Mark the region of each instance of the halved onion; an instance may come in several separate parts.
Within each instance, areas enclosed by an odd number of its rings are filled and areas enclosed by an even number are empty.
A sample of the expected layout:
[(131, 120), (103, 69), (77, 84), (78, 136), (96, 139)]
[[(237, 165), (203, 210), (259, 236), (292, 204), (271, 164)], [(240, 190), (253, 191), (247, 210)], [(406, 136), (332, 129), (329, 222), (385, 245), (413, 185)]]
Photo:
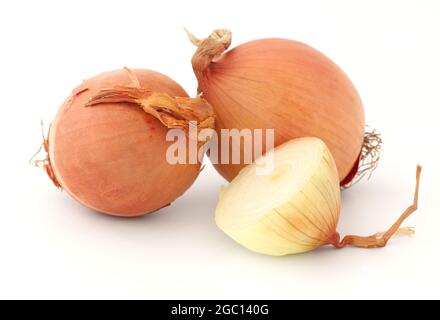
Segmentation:
[(283, 144), (274, 150), (274, 171), (267, 175), (259, 174), (259, 164), (255, 163), (244, 168), (230, 184), (221, 191), (216, 211), (216, 222), (219, 228), (244, 247), (259, 253), (276, 256), (301, 253), (313, 250), (321, 246), (329, 244), (339, 248), (349, 245), (364, 248), (384, 247), (394, 234), (406, 234), (414, 232), (411, 228), (399, 228), (402, 222), (417, 209), (419, 180), (421, 167), (417, 167), (417, 181), (414, 202), (388, 231), (367, 237), (355, 236), (347, 236), (341, 241), (336, 229), (339, 220), (341, 203), (338, 173), (335, 162), (328, 148), (319, 138), (301, 138)]

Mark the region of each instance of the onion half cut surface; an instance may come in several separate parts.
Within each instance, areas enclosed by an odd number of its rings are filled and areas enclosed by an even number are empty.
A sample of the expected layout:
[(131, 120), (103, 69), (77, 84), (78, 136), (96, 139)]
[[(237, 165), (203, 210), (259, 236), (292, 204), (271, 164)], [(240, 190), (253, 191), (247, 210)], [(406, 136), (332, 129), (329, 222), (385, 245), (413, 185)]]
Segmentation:
[(319, 138), (301, 138), (286, 143), (275, 149), (274, 158), (275, 163), (273, 172), (268, 175), (257, 175), (258, 164), (255, 163), (243, 169), (230, 185), (221, 191), (220, 200), (216, 210), (216, 224), (229, 236), (250, 250), (269, 255), (282, 255), (298, 253), (309, 251), (327, 243), (334, 234), (339, 216), (340, 201), (339, 178), (335, 163), (327, 147)]

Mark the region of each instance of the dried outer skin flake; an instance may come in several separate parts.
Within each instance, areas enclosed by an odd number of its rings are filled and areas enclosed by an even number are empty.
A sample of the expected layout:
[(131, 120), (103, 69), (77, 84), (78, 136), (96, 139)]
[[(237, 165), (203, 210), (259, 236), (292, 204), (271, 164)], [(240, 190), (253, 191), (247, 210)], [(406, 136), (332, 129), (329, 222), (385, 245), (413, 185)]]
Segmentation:
[(109, 103), (119, 103), (124, 102), (139, 105), (147, 113), (161, 121), (163, 125), (170, 129), (175, 128), (183, 129), (185, 132), (189, 132), (190, 122), (196, 122), (198, 130), (209, 129), (213, 129), (215, 119), (212, 107), (202, 98), (173, 97), (168, 94), (156, 92), (142, 88), (123, 86), (117, 86), (109, 89), (102, 89), (100, 93), (92, 98), (87, 104), (88, 107)]

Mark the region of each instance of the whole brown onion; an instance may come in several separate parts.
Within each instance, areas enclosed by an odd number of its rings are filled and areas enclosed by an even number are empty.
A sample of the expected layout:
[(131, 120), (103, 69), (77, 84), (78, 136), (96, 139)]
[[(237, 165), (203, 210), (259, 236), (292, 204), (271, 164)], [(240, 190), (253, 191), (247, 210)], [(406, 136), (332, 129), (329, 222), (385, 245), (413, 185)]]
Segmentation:
[[(104, 213), (120, 216), (136, 216), (155, 211), (169, 204), (187, 190), (198, 176), (201, 164), (169, 164), (166, 160), (166, 150), (173, 143), (165, 141), (168, 128), (181, 128), (187, 131), (188, 120), (196, 120), (208, 127), (213, 126), (213, 116), (211, 107), (201, 98), (190, 99), (180, 85), (164, 75), (150, 70), (131, 70), (126, 69), (104, 73), (85, 81), (73, 91), (71, 95), (60, 108), (50, 128), (49, 136), (44, 145), (48, 154), (42, 165), (55, 184), (65, 190), (76, 200), (88, 207)], [(136, 102), (143, 102), (142, 109), (138, 106)]]
[[(303, 43), (285, 39), (261, 39), (248, 42), (226, 51), (231, 43), (231, 33), (227, 30), (221, 29), (213, 32), (207, 39), (199, 40), (188, 33), (191, 41), (198, 47), (192, 59), (192, 65), (198, 81), (198, 90), (214, 109), (216, 114), (216, 129), (219, 134), (222, 129), (275, 129), (275, 147), (294, 138), (309, 137), (317, 137), (323, 140), (331, 151), (337, 166), (341, 185), (349, 184), (358, 172), (364, 174), (367, 169), (374, 169), (377, 162), (377, 151), (380, 146), (380, 138), (374, 133), (364, 140), (365, 129), (363, 105), (356, 89), (348, 77), (338, 66), (322, 53)], [(215, 167), (224, 178), (231, 181), (246, 164), (243, 160), (243, 143), (240, 148), (242, 162), (238, 164), (226, 163), (214, 163)], [(364, 153), (363, 147), (365, 143), (367, 148)], [(230, 143), (230, 154), (233, 147)]]

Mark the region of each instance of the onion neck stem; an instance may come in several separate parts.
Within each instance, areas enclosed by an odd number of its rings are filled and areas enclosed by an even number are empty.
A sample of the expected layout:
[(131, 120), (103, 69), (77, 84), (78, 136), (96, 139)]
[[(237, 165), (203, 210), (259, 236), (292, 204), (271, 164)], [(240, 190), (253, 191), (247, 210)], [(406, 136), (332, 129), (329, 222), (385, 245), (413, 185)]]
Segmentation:
[(420, 178), (422, 167), (418, 164), (416, 172), (416, 186), (415, 188), (413, 204), (409, 206), (397, 220), (386, 232), (381, 233), (377, 233), (374, 235), (368, 236), (346, 235), (341, 242), (339, 233), (335, 233), (334, 237), (328, 243), (338, 248), (342, 248), (346, 246), (350, 246), (362, 248), (380, 248), (386, 246), (388, 242), (394, 235), (399, 234), (406, 234), (413, 233), (413, 229), (409, 228), (400, 228), (401, 224), (414, 212), (418, 209), (418, 201)]
[(219, 59), (224, 52), (228, 49), (231, 43), (232, 39), (232, 35), (230, 31), (226, 29), (217, 29), (212, 32), (208, 37), (202, 40), (198, 39), (186, 29), (185, 30), (189, 39), (197, 48), (197, 49), (192, 58), (192, 63), (193, 69), (197, 77), (205, 71), (211, 63)]

